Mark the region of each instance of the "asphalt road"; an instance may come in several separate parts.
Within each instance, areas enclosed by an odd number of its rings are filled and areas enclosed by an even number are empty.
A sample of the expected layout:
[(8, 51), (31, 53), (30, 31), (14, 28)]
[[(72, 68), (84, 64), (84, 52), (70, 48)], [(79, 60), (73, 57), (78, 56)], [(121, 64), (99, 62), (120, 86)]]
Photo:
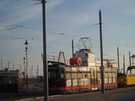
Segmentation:
[[(105, 91), (105, 94), (103, 94), (100, 92), (99, 91), (95, 92), (85, 93), (77, 94), (63, 95), (59, 95), (49, 96), (49, 101), (135, 101), (135, 87), (131, 87), (129, 88), (122, 88), (113, 90)], [(36, 97), (24, 99), (19, 98), (19, 96), (16, 100), (16, 98), (12, 98), (12, 96), (10, 97), (6, 96), (8, 97), (4, 96), (7, 98), (1, 99), (0, 100), (1, 101), (43, 101), (43, 97), (39, 98), (41, 97)]]
[(105, 94), (103, 94), (100, 92), (87, 93), (83, 94), (76, 94), (68, 95), (60, 96), (62, 95), (57, 96), (53, 96), (49, 98), (49, 101), (135, 101), (135, 87), (132, 87), (132, 88), (116, 89), (117, 90), (106, 91)]

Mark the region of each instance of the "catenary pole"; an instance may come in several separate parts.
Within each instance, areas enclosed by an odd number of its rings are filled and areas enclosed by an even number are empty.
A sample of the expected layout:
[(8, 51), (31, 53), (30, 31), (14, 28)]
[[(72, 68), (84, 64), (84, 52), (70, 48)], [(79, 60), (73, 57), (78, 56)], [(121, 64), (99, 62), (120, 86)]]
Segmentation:
[(125, 75), (125, 55), (123, 55), (123, 72)]
[(43, 26), (43, 79), (44, 77), (43, 82), (43, 89), (44, 97), (44, 101), (48, 101), (48, 71), (47, 56), (47, 52), (46, 47), (47, 49), (46, 38), (46, 5), (47, 1), (46, 0), (42, 0), (42, 16), (43, 24), (42, 22)]
[(120, 70), (119, 59), (119, 47), (117, 47), (117, 56), (118, 68), (117, 72), (121, 71)]
[(100, 32), (100, 49), (101, 63), (101, 68), (100, 66), (101, 74), (101, 90), (104, 95), (104, 72), (103, 59), (103, 48), (102, 35), (102, 17), (101, 10), (99, 10), (99, 26), (100, 30), (99, 28)]
[(129, 66), (131, 66), (131, 52), (129, 50)]
[(74, 40), (72, 40), (72, 57), (74, 57)]

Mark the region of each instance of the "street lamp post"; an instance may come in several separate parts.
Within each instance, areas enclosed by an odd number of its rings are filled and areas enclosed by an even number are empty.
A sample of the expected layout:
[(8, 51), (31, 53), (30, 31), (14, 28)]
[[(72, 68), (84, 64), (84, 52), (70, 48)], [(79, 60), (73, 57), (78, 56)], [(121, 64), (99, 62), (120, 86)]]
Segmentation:
[(23, 61), (24, 73), (26, 72), (25, 61), (25, 57), (23, 57)]

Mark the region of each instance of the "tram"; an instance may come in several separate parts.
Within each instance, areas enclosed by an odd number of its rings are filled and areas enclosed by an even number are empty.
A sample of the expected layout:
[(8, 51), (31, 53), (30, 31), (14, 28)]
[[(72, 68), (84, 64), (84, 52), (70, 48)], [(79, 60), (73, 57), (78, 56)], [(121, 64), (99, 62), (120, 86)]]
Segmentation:
[[(68, 66), (63, 63), (56, 62), (52, 61), (48, 61), (48, 72), (49, 88), (49, 92), (50, 94), (67, 93), (80, 92), (87, 91), (91, 91), (100, 90), (101, 88), (101, 81), (100, 70), (96, 69), (89, 68), (85, 67), (77, 67)], [(117, 72), (115, 70), (111, 69), (107, 68), (109, 69), (105, 69), (104, 76), (105, 74), (104, 80), (105, 78), (105, 85), (104, 83), (105, 89), (113, 89), (117, 87)]]
[(118, 79), (118, 87), (122, 87), (135, 86), (135, 73), (134, 69), (135, 71), (135, 66), (129, 66), (127, 69), (127, 70), (126, 74), (122, 73), (118, 73), (118, 77), (117, 75)]

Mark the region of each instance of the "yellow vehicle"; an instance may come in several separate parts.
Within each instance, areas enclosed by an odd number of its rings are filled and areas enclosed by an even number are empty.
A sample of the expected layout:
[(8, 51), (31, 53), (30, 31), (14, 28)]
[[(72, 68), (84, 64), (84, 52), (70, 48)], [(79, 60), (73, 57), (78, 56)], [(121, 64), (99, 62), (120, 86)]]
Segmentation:
[(118, 73), (117, 76), (117, 86), (120, 87), (134, 86), (135, 86), (135, 73), (134, 69), (135, 71), (135, 66), (129, 66), (127, 69), (127, 70), (126, 74), (122, 73)]
[(127, 68), (127, 74), (126, 79), (127, 83), (126, 84), (127, 86), (131, 86), (135, 85), (135, 73), (134, 69), (135, 71), (135, 66), (131, 66)]

